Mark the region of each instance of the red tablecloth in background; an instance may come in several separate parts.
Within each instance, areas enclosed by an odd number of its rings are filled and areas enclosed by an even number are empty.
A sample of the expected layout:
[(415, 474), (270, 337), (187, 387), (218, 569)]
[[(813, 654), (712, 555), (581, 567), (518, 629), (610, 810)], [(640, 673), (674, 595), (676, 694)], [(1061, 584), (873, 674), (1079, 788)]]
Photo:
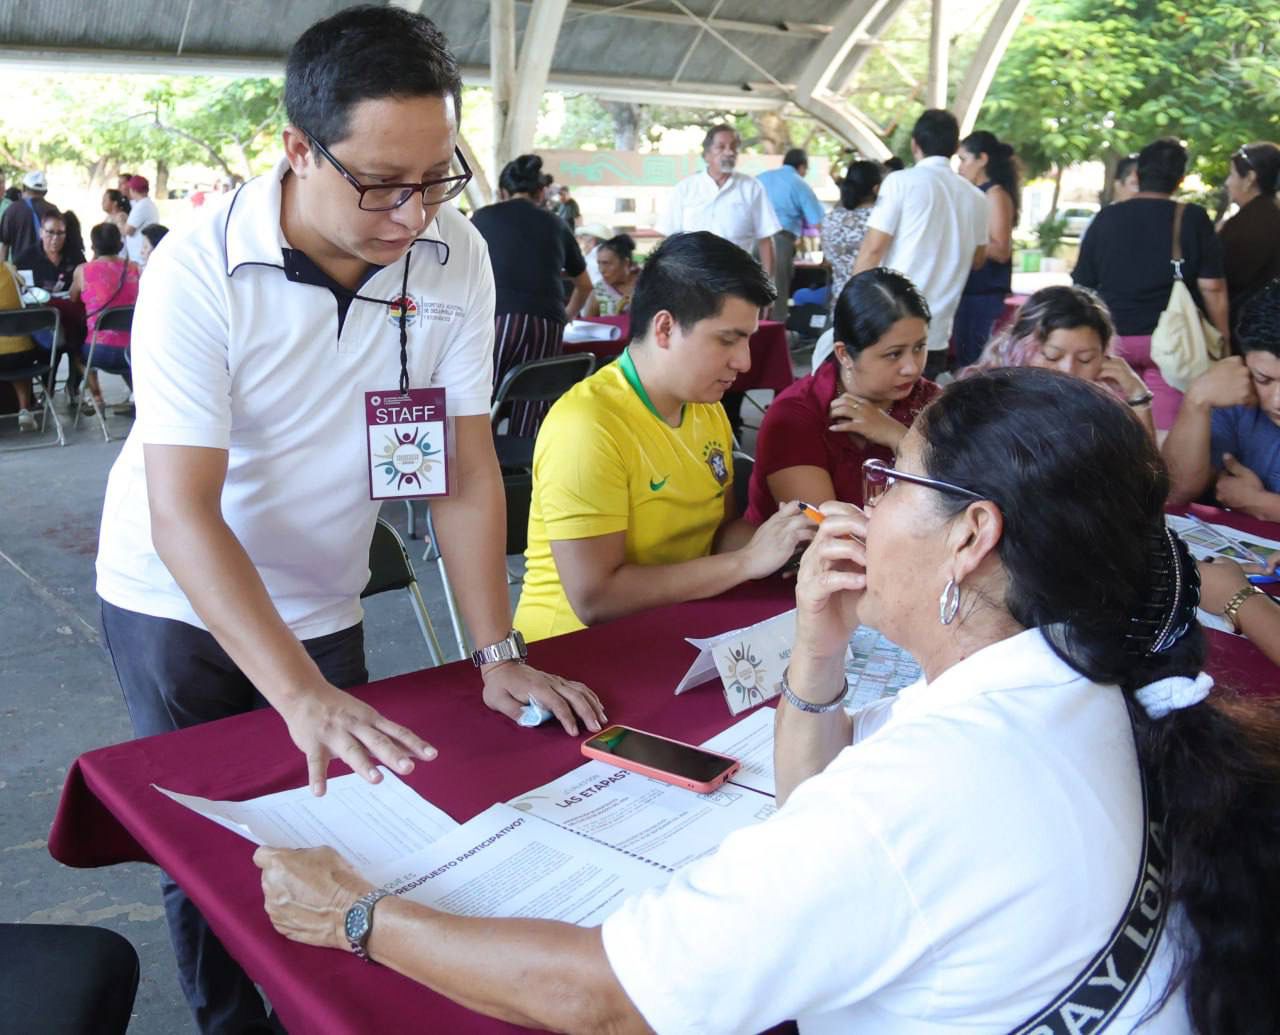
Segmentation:
[[(511, 1026), (485, 1019), (381, 967), (366, 965), (347, 953), (299, 946), (274, 933), (266, 917), (251, 844), (158, 794), (150, 784), (217, 799), (243, 799), (306, 784), (305, 763), (275, 712), (263, 711), (95, 751), (78, 758), (69, 771), (49, 841), (50, 854), (69, 866), (100, 866), (131, 860), (156, 861), (188, 892), (233, 955), (264, 990), (290, 1032), (360, 1033), (408, 1030), (486, 1032), (512, 1031)], [(531, 663), (589, 684), (600, 694), (610, 719), (695, 743), (733, 724), (718, 680), (675, 698), (672, 691), (696, 655), (683, 637), (710, 635), (765, 619), (794, 605), (793, 584), (771, 580), (742, 587), (725, 597), (661, 609), (530, 646)], [(578, 741), (552, 725), (526, 730), (482, 705), (479, 680), (468, 662), (378, 682), (357, 692), (386, 715), (417, 730), (441, 750), (437, 761), (421, 764), (405, 781), (460, 822), (582, 764)]]
[[(737, 378), (731, 390), (735, 392), (764, 389), (780, 392), (796, 380), (791, 365), (789, 347), (784, 323), (764, 319), (750, 339), (751, 369)], [(629, 316), (624, 315), (590, 318), (589, 322), (596, 322), (621, 328), (622, 337), (614, 341), (593, 341), (565, 343), (562, 348), (565, 353), (592, 352), (603, 360), (618, 356), (631, 341)]]
[(1030, 296), (1025, 294), (1011, 294), (1005, 297), (1002, 311), (993, 325), (991, 334), (993, 336), (1003, 330), (1012, 323), (1018, 310), (1027, 300)]

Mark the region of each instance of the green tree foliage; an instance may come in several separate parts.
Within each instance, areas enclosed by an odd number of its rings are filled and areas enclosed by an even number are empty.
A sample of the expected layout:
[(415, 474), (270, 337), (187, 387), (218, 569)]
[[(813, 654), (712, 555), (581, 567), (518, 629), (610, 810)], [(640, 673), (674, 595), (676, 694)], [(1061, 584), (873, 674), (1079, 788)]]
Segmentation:
[(1031, 175), (1078, 161), (1100, 159), (1109, 163), (1161, 136), (1178, 136), (1188, 143), (1195, 171), (1212, 183), (1225, 177), (1228, 156), (1243, 143), (1280, 136), (1280, 40), (1274, 27), (1280, 23), (1280, 0), (1197, 0), (1042, 0), (1034, 5), (1013, 39), (982, 110), (978, 125), (1013, 142)]

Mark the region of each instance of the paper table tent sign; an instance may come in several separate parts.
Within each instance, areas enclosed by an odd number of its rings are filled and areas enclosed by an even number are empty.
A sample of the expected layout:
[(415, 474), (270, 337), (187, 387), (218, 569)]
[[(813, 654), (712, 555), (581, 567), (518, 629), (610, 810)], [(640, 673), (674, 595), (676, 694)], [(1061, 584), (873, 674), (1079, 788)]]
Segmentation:
[[(686, 638), (700, 652), (674, 691), (678, 695), (719, 675), (730, 714), (735, 715), (780, 695), (780, 681), (791, 656), (797, 612), (793, 609), (766, 621), (706, 638)], [(920, 678), (920, 667), (907, 652), (870, 627), (856, 628), (846, 651), (845, 670), (851, 689), (845, 708), (852, 711), (892, 694)]]

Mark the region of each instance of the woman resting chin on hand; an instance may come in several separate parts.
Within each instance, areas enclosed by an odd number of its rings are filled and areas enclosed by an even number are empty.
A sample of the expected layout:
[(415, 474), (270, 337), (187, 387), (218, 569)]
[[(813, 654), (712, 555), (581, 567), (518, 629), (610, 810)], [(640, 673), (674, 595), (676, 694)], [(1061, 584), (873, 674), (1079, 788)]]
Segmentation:
[(759, 525), (775, 512), (780, 502), (799, 500), (818, 505), (833, 499), (855, 504), (862, 503), (862, 461), (872, 457), (890, 462), (913, 419), (940, 391), (934, 383), (924, 378), (930, 311), (926, 301), (907, 277), (886, 268), (873, 268), (850, 278), (834, 306), (834, 352), (810, 374), (783, 391), (767, 409), (757, 440), (757, 455), (749, 487), (747, 521)]

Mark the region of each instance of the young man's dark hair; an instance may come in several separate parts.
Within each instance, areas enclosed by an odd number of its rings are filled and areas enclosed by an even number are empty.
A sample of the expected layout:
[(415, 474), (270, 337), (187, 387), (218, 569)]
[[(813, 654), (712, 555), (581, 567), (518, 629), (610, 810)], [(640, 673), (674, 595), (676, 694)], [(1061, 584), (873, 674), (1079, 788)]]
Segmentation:
[(941, 109), (928, 109), (919, 117), (912, 131), (912, 138), (925, 157), (941, 156), (949, 158), (956, 152), (959, 142), (959, 127), (957, 119), (951, 112)]
[(670, 312), (684, 331), (720, 312), (726, 296), (741, 298), (758, 307), (772, 305), (776, 295), (771, 279), (755, 259), (733, 243), (707, 231), (675, 234), (665, 240), (647, 259), (636, 286), (631, 308), (631, 325), (638, 340), (644, 338), (655, 315), (662, 310)]
[(90, 241), (95, 257), (106, 257), (119, 255), (124, 247), (121, 233), (117, 225), (110, 222), (104, 222), (94, 226), (90, 232)]
[(1175, 138), (1170, 137), (1157, 140), (1149, 144), (1138, 153), (1137, 164), (1139, 187), (1142, 192), (1171, 194), (1177, 189), (1185, 174), (1188, 156), (1185, 146)]
[(306, 29), (291, 48), (286, 65), (285, 106), (289, 122), (325, 145), (337, 144), (348, 136), (350, 110), (360, 102), (387, 97), (452, 96), (456, 117), (460, 119), (461, 75), (444, 36), (429, 18), (392, 6), (363, 5), (349, 8)]
[(1115, 169), (1114, 180), (1118, 182), (1123, 182), (1134, 170), (1137, 166), (1139, 157), (1135, 154), (1130, 154), (1118, 160)]
[(1238, 322), (1234, 343), (1240, 352), (1266, 351), (1280, 357), (1280, 277), (1270, 283), (1245, 303)]
[(808, 164), (808, 159), (807, 154), (804, 149), (798, 148), (791, 148), (785, 154), (783, 160), (783, 164), (798, 169)]

